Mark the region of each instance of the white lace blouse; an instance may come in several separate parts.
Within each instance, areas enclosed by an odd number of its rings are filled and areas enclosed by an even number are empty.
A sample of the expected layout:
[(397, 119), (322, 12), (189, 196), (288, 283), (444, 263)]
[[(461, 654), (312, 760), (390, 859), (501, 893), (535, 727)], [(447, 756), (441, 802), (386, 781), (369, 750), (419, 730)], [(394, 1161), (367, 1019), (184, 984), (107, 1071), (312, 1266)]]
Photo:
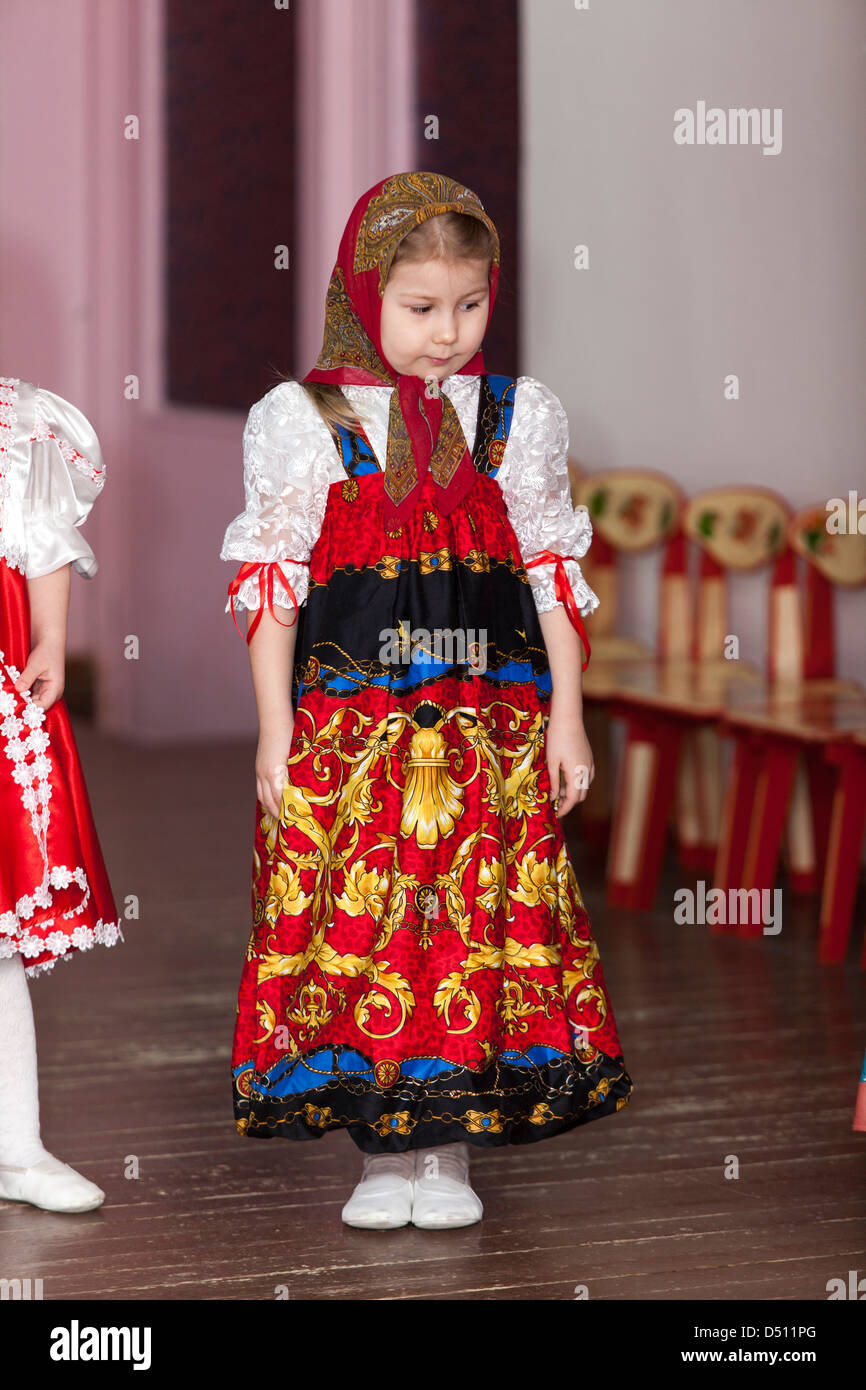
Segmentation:
[(91, 424), (79, 409), (55, 393), (18, 378), (0, 377), (0, 556), (29, 579), (43, 576), (69, 563), (83, 576), (92, 579), (98, 567), (93, 551), (79, 530), (103, 487), (105, 472), (99, 441)]
[[(220, 557), (226, 561), (280, 562), (300, 605), (307, 599), (308, 561), (323, 524), (329, 486), (346, 477), (333, 437), (303, 387), (297, 382), (280, 383), (251, 407), (243, 434), (245, 510), (227, 526)], [(573, 508), (567, 466), (569, 421), (557, 396), (538, 380), (527, 376), (517, 378), (513, 416), (504, 455), (495, 477), (503, 493), (509, 520), (516, 534), (524, 565), (545, 550), (560, 555), (582, 618), (599, 606), (599, 599), (583, 578), (578, 561), (588, 550), (593, 530), (586, 507)], [(381, 467), (386, 457), (391, 387), (347, 385), (342, 388), (359, 415)], [(474, 447), (480, 380), (477, 376), (453, 374), (439, 383), (455, 408), (470, 450)], [(557, 607), (554, 564), (548, 563), (527, 570), (538, 612)], [(261, 603), (258, 575), (243, 579), (235, 596), (235, 605), (255, 610)], [(280, 584), (274, 584), (273, 602), (290, 608), (292, 601)]]

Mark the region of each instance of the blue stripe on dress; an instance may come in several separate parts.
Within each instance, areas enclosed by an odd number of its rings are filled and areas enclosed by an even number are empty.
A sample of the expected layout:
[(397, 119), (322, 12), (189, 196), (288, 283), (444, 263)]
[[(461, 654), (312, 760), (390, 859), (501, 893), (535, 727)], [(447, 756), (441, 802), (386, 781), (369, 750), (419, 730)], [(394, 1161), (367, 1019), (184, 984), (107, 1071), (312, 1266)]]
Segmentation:
[[(379, 676), (372, 676), (360, 670), (330, 677), (321, 672), (319, 677), (326, 692), (333, 694), (349, 693), (361, 687), (380, 687), (408, 693), (414, 691), (438, 676), (462, 669), (472, 670), (472, 666), (459, 667), (452, 663), (428, 658), (424, 661), (413, 661), (405, 674), (397, 676), (392, 672), (386, 672)], [(509, 661), (499, 667), (476, 671), (479, 677), (493, 682), (519, 685), (535, 682), (540, 695), (552, 692), (552, 677), (549, 671), (536, 677), (531, 662)]]
[[(284, 1059), (270, 1069), (252, 1089), (264, 1091), (270, 1096), (279, 1097), (302, 1094), (317, 1089), (326, 1082), (338, 1079), (341, 1074), (374, 1081), (373, 1067), (361, 1054), (351, 1050), (345, 1050), (336, 1056), (331, 1048), (325, 1048), (304, 1058)], [(413, 1080), (424, 1081), (460, 1068), (461, 1064), (435, 1056), (410, 1058), (401, 1064), (400, 1073)], [(569, 1055), (549, 1046), (535, 1045), (524, 1051), (511, 1050), (500, 1053), (500, 1060), (516, 1068), (535, 1068)], [(234, 1069), (235, 1077), (250, 1068), (248, 1063)]]

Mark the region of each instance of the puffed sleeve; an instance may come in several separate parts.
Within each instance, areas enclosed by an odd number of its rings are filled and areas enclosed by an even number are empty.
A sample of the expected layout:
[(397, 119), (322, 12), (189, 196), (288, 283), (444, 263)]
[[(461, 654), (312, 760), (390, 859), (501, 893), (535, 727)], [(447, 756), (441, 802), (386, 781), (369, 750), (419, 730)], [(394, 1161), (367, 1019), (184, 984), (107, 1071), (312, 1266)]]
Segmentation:
[[(299, 382), (282, 382), (251, 407), (243, 434), (245, 510), (232, 521), (226, 530), (220, 554), (223, 560), (241, 562), (240, 570), (230, 586), (226, 612), (238, 605), (253, 610), (276, 604), (288, 609), (302, 605), (307, 598), (310, 556), (321, 531), (327, 500), (331, 463), (336, 454), (330, 432), (312, 401)], [(285, 585), (290, 585), (296, 604)]]
[(34, 398), (34, 432), (30, 445), (29, 465), (22, 500), (22, 508), (26, 546), (25, 574), (27, 578), (38, 578), (70, 563), (83, 577), (92, 578), (99, 567), (93, 552), (80, 530), (104, 484), (105, 469), (99, 442), (93, 426), (79, 409), (58, 395), (38, 386)]
[[(517, 379), (513, 418), (502, 462), (496, 476), (503, 493), (509, 518), (515, 532), (538, 612), (548, 611), (563, 601), (556, 596), (556, 568), (566, 577), (581, 617), (589, 616), (600, 604), (597, 596), (584, 579), (578, 560), (588, 551), (592, 537), (592, 525), (587, 507), (572, 504), (567, 462), (569, 442), (568, 419), (558, 397), (540, 381), (526, 376)], [(532, 564), (545, 550), (560, 560)]]

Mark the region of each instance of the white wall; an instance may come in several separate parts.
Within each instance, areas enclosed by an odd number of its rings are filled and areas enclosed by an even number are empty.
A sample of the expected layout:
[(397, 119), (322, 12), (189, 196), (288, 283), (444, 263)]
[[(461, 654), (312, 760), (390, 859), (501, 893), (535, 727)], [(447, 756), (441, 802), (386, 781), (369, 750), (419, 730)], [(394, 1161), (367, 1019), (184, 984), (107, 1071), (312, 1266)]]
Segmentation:
[[(750, 481), (779, 490), (795, 508), (866, 485), (863, 396), (866, 371), (866, 180), (864, 176), (866, 9), (859, 0), (595, 0), (579, 11), (572, 0), (523, 0), (523, 370), (550, 384), (569, 413), (572, 453), (586, 468), (651, 466), (671, 474), (688, 493), (718, 484)], [(673, 140), (674, 111), (701, 101), (722, 107), (782, 108), (782, 152), (767, 156), (754, 145), (678, 146)], [(740, 635), (743, 658), (764, 662), (766, 573), (738, 578), (733, 587), (732, 630)], [(839, 673), (866, 681), (863, 590), (837, 595)], [(634, 634), (654, 632), (656, 559), (644, 556), (630, 565), (624, 592), (624, 626)], [(721, 385), (728, 372), (740, 376), (740, 401), (725, 401)], [(573, 269), (573, 246), (589, 245), (590, 269)]]

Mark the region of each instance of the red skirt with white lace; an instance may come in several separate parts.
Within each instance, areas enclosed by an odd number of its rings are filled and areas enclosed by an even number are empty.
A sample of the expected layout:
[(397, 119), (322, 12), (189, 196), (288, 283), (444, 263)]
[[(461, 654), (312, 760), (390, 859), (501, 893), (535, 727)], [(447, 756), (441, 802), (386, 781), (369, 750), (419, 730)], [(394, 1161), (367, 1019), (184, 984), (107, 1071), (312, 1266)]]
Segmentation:
[(14, 687), (30, 653), (30, 606), (26, 577), (0, 557), (0, 886), (0, 959), (21, 953), (28, 977), (49, 971), (58, 959), (66, 959), (97, 944), (110, 946), (123, 939), (119, 919), (99, 843), (68, 711), (62, 697), (47, 711)]

